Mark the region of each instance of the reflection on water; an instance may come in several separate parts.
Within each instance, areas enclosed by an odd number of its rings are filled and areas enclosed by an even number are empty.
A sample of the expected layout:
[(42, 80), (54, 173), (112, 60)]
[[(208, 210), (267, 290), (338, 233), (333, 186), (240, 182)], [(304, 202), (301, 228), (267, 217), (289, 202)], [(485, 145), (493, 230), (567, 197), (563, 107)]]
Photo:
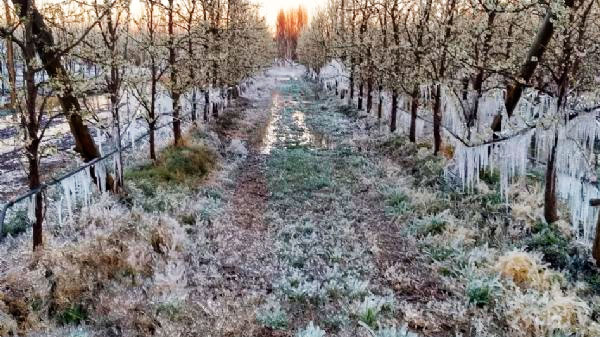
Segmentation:
[(299, 110), (297, 110), (292, 113), (292, 116), (298, 127), (299, 133), (298, 138), (299, 136), (299, 143), (302, 145), (312, 144), (313, 142), (313, 136), (306, 126), (305, 120), (304, 118), (305, 116), (303, 112)]
[(262, 146), (260, 150), (261, 154), (269, 154), (275, 146), (280, 146), (284, 147), (290, 145), (296, 146), (301, 145), (311, 145), (320, 148), (325, 148), (329, 147), (329, 142), (326, 136), (315, 132), (309, 129), (306, 123), (306, 114), (300, 109), (294, 108), (301, 103), (291, 99), (282, 99), (280, 92), (273, 92), (272, 105), (270, 118), (262, 142)]
[(277, 125), (280, 120), (279, 106), (280, 96), (278, 93), (274, 93), (272, 97), (272, 103), (271, 112), (266, 131), (262, 141), (262, 146), (260, 150), (261, 154), (269, 154), (271, 151), (276, 141), (276, 131)]

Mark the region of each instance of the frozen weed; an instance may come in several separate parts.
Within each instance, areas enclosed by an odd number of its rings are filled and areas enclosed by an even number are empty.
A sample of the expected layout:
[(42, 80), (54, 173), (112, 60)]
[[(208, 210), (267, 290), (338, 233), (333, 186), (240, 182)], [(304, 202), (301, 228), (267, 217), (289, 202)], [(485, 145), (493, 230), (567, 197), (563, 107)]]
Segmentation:
[(483, 278), (477, 278), (471, 280), (468, 285), (466, 291), (468, 297), (469, 303), (479, 307), (487, 306), (493, 304), (495, 299), (502, 287), (497, 279)]
[(156, 308), (157, 314), (161, 315), (162, 314), (167, 316), (172, 321), (177, 319), (180, 314), (182, 310), (182, 302), (178, 302), (175, 301), (171, 302), (166, 302), (158, 304)]
[(324, 337), (326, 334), (326, 332), (317, 326), (313, 324), (312, 320), (307, 327), (297, 332), (296, 337)]
[[(591, 312), (589, 307), (585, 302), (573, 295), (564, 294), (557, 286), (548, 291), (539, 292), (534, 290), (525, 291), (524, 293), (517, 289), (514, 294), (509, 294), (506, 300), (507, 310), (507, 321), (512, 332), (517, 336), (551, 336), (557, 334), (592, 336), (589, 332), (597, 326), (597, 324), (592, 324), (590, 316)], [(589, 324), (590, 328), (586, 329)]]
[(535, 233), (527, 242), (527, 248), (541, 252), (543, 255), (543, 260), (548, 263), (554, 268), (559, 269), (563, 269), (567, 267), (570, 261), (569, 254), (568, 240), (563, 235), (554, 224), (549, 224), (541, 223), (534, 226), (533, 229)]
[(385, 312), (393, 312), (397, 306), (393, 297), (383, 297), (375, 295), (371, 295), (366, 297), (363, 301), (359, 302), (355, 302), (353, 306), (353, 312), (357, 319), (362, 322), (371, 327), (375, 327), (378, 321), (380, 313)]
[(247, 156), (248, 152), (245, 145), (238, 139), (233, 139), (230, 144), (227, 150), (231, 154), (243, 157)]
[(268, 327), (272, 329), (276, 329), (283, 330), (287, 328), (289, 324), (289, 320), (287, 314), (282, 308), (279, 302), (277, 302), (271, 299), (257, 314), (257, 321), (262, 325)]
[(27, 210), (23, 209), (19, 209), (6, 219), (2, 228), (2, 232), (0, 234), (0, 238), (10, 235), (11, 236), (16, 236), (23, 233), (27, 231), (31, 224), (29, 219), (27, 215)]
[(386, 209), (388, 213), (394, 216), (398, 216), (402, 215), (411, 210), (411, 206), (409, 197), (401, 190), (394, 190), (387, 194), (386, 199)]
[(513, 250), (500, 257), (494, 267), (502, 276), (511, 280), (521, 287), (532, 287), (538, 289), (549, 289), (556, 280), (555, 274), (548, 270), (546, 265), (542, 261), (540, 254), (533, 254), (517, 250)]
[(321, 320), (321, 323), (327, 328), (335, 331), (339, 331), (342, 328), (348, 326), (351, 322), (347, 314), (345, 313), (337, 313), (333, 314), (329, 314)]
[(62, 312), (58, 315), (57, 319), (60, 324), (65, 325), (78, 325), (87, 320), (88, 316), (87, 309), (83, 305), (79, 304), (74, 304), (67, 308)]
[(353, 299), (357, 298), (361, 298), (365, 296), (369, 293), (368, 286), (369, 288), (369, 281), (367, 280), (363, 281), (353, 277), (351, 277), (346, 280), (345, 285), (349, 297)]
[(419, 337), (418, 333), (411, 332), (406, 324), (398, 328), (394, 325), (386, 327), (384, 326), (378, 325), (378, 328), (375, 330), (371, 327), (367, 325), (361, 325), (369, 332), (372, 337)]

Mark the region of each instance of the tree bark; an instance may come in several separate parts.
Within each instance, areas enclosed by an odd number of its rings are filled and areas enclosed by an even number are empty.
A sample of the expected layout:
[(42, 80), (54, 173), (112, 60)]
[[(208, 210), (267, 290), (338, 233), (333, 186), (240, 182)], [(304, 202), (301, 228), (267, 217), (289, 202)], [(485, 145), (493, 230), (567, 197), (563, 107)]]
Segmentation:
[(599, 214), (597, 219), (596, 226), (595, 236), (592, 249), (592, 254), (593, 258), (596, 260), (596, 264), (599, 268), (600, 266), (600, 214)]
[[(14, 110), (17, 102), (16, 85), (16, 73), (14, 59), (14, 51), (13, 44), (12, 40), (7, 38), (6, 41), (6, 51), (7, 69), (9, 81), (10, 91), (10, 96), (11, 100), (10, 107)], [(7, 0), (4, 0), (6, 21), (8, 26), (12, 26), (12, 19), (11, 10)]]
[(209, 117), (210, 103), (210, 94), (209, 90), (211, 89), (206, 89), (205, 92), (204, 97), (205, 99), (204, 114), (203, 116), (204, 122), (208, 122)]
[(155, 137), (156, 121), (156, 106), (157, 84), (158, 81), (157, 76), (157, 68), (156, 64), (153, 58), (151, 68), (151, 90), (150, 105), (148, 113), (149, 120), (148, 124), (149, 130), (149, 142), (150, 158), (153, 162), (157, 160), (156, 151)]
[(442, 119), (441, 102), (441, 86), (442, 85), (438, 84), (435, 89), (434, 105), (433, 110), (433, 125), (434, 147), (434, 155), (438, 155), (441, 148), (442, 141), (441, 134), (441, 123)]
[(382, 90), (383, 92), (383, 88), (380, 84), (378, 92), (379, 93), (378, 112), (377, 110), (378, 119), (380, 119), (382, 118), (383, 102), (383, 95)]
[(173, 129), (174, 141), (174, 145), (178, 146), (182, 145), (182, 134), (181, 125), (180, 108), (181, 110), (180, 101), (181, 92), (180, 90), (178, 81), (179, 77), (177, 65), (177, 58), (175, 42), (174, 27), (175, 23), (174, 22), (175, 11), (174, 6), (174, 0), (169, 0), (168, 15), (168, 28), (169, 42), (168, 46), (169, 54), (170, 78), (172, 106)]
[(398, 93), (397, 89), (393, 89), (392, 94), (392, 103), (390, 119), (390, 132), (393, 133), (396, 131), (397, 116), (398, 104)]
[(192, 102), (191, 119), (193, 123), (196, 123), (197, 119), (197, 91), (195, 87), (193, 87), (192, 90)]
[(351, 106), (353, 104), (354, 94), (354, 73), (352, 68), (349, 82), (350, 90), (349, 97)]
[(418, 95), (419, 95), (418, 87), (416, 85), (411, 96), (411, 117), (409, 135), (409, 141), (415, 143), (416, 141), (416, 122), (419, 103), (419, 99)]
[(544, 216), (547, 223), (552, 223), (559, 220), (557, 206), (556, 183), (556, 155), (558, 143), (558, 132), (555, 132), (554, 142), (548, 161), (546, 169), (545, 179), (544, 208)]
[[(43, 196), (41, 192), (35, 194), (34, 199), (34, 205), (35, 221), (33, 225), (33, 250), (35, 250), (43, 245)], [(28, 153), (29, 169), (29, 188), (34, 189), (39, 187), (41, 183), (41, 180), (39, 168), (39, 158), (37, 148), (31, 152), (35, 153)]]
[(367, 100), (366, 107), (367, 113), (370, 113), (372, 108), (372, 98), (373, 84), (373, 80), (371, 76), (370, 75), (367, 81)]
[(358, 110), (362, 110), (363, 106), (364, 85), (364, 84), (361, 80), (361, 82), (359, 86), (358, 103)]

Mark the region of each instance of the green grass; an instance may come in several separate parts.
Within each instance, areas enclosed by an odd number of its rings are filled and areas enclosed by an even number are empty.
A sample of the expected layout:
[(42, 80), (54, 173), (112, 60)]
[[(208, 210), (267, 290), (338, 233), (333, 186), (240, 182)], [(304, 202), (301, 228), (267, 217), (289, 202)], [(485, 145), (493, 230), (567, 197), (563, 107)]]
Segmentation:
[(398, 191), (394, 191), (386, 197), (386, 209), (389, 214), (398, 216), (406, 213), (411, 209), (409, 197), (402, 192)]
[(365, 311), (360, 314), (359, 319), (359, 320), (367, 325), (372, 328), (376, 327), (377, 321), (378, 311), (374, 308), (367, 308)]
[(488, 284), (484, 283), (478, 283), (476, 284), (470, 284), (467, 289), (467, 295), (469, 299), (469, 303), (473, 304), (479, 307), (483, 307), (484, 306), (489, 305), (492, 300), (492, 290)]
[(479, 176), (482, 181), (491, 186), (498, 186), (500, 181), (500, 175), (499, 170), (481, 170)]
[(285, 311), (281, 309), (280, 305), (274, 305), (261, 311), (257, 315), (257, 321), (262, 325), (266, 327), (270, 328), (274, 330), (285, 330), (289, 325), (289, 320), (287, 315)]
[(533, 228), (534, 235), (528, 240), (527, 247), (532, 250), (542, 252), (544, 261), (549, 263), (553, 268), (562, 269), (568, 267), (570, 261), (569, 254), (568, 240), (564, 236), (553, 224), (538, 223)]
[(0, 236), (4, 237), (8, 235), (15, 236), (23, 233), (26, 231), (30, 224), (27, 214), (27, 210), (21, 209), (16, 211), (13, 215), (7, 218), (3, 226), (2, 231)]
[(181, 308), (179, 304), (175, 303), (161, 303), (156, 307), (157, 314), (163, 314), (167, 317), (172, 321), (177, 320), (181, 312)]
[(444, 261), (456, 255), (457, 254), (456, 250), (452, 248), (442, 247), (433, 246), (426, 249), (426, 253), (429, 255), (432, 260), (437, 261)]
[(430, 222), (429, 222), (425, 224), (423, 228), (419, 231), (420, 236), (424, 236), (431, 235), (435, 236), (436, 235), (442, 234), (446, 228), (446, 222), (442, 220), (433, 218)]
[(270, 189), (274, 194), (275, 197), (295, 197), (294, 193), (300, 193), (301, 197), (332, 185), (333, 174), (331, 165), (328, 160), (314, 151), (303, 147), (296, 147), (294, 148), (280, 149), (273, 151), (272, 156), (269, 162), (269, 177)]
[(160, 155), (157, 162), (130, 170), (126, 174), (126, 179), (134, 181), (142, 190), (146, 195), (150, 196), (154, 194), (153, 185), (158, 184), (181, 184), (196, 183), (202, 178), (207, 175), (214, 165), (215, 159), (213, 154), (202, 146), (194, 145), (176, 146), (167, 147)]
[(82, 323), (87, 320), (88, 316), (86, 308), (79, 304), (71, 306), (58, 315), (58, 320), (60, 324), (67, 325), (71, 324), (78, 325)]

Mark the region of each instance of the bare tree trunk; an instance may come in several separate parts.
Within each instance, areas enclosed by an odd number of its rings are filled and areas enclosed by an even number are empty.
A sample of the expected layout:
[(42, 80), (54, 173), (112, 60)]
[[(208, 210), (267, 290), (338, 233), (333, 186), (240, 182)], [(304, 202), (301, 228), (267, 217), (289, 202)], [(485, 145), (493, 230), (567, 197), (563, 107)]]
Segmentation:
[(358, 110), (362, 110), (363, 104), (364, 86), (364, 82), (363, 84), (362, 80), (359, 86), (358, 103)]
[(415, 143), (416, 141), (416, 122), (419, 103), (419, 99), (418, 96), (419, 94), (418, 87), (415, 86), (414, 90), (411, 96), (411, 117), (409, 135), (409, 141)]
[(441, 102), (441, 86), (439, 83), (436, 87), (435, 92), (433, 114), (433, 125), (434, 147), (434, 155), (438, 155), (441, 148), (442, 139), (441, 136), (441, 123), (442, 119)]
[(192, 90), (192, 104), (191, 119), (193, 123), (196, 123), (197, 119), (197, 92), (196, 87), (193, 87)]
[(174, 15), (175, 17), (174, 8), (174, 0), (168, 0), (168, 27), (169, 43), (168, 47), (169, 53), (170, 78), (172, 106), (173, 129), (174, 141), (174, 145), (178, 146), (182, 145), (182, 136), (180, 110), (181, 109), (180, 100), (181, 93), (178, 85), (178, 72), (177, 65), (175, 40), (174, 29)]
[(153, 162), (157, 160), (156, 152), (155, 137), (155, 128), (156, 128), (154, 119), (149, 124), (149, 140), (150, 154), (150, 158)]
[(351, 71), (350, 78), (349, 82), (350, 90), (349, 96), (351, 106), (353, 104), (354, 94), (354, 72), (352, 68)]
[(558, 212), (557, 208), (556, 173), (556, 155), (558, 143), (558, 132), (555, 132), (554, 142), (549, 158), (546, 169), (545, 179), (544, 208), (544, 216), (547, 223), (552, 223), (559, 220)]
[(372, 101), (373, 81), (372, 77), (370, 75), (369, 78), (367, 80), (367, 100), (366, 107), (367, 113), (370, 113), (371, 111), (373, 102)]
[(203, 118), (205, 122), (208, 122), (209, 117), (210, 101), (210, 93), (208, 88), (207, 90), (206, 88), (204, 97), (205, 99), (204, 114)]
[(383, 89), (382, 85), (379, 85), (378, 94), (379, 92), (378, 113), (377, 111), (378, 119), (380, 119), (382, 118), (383, 102), (383, 92), (382, 94)]
[[(24, 63), (23, 77), (25, 90), (25, 102), (24, 106), (20, 106), (21, 116), (21, 126), (25, 131), (24, 140), (26, 144), (25, 148), (28, 162), (28, 183), (31, 190), (39, 188), (41, 184), (39, 148), (41, 141), (38, 134), (40, 130), (40, 124), (43, 111), (38, 115), (36, 111), (38, 92), (35, 77), (36, 72), (32, 66), (36, 57), (35, 45), (31, 19), (25, 22), (24, 37), (24, 42), (21, 47)], [(42, 226), (43, 224), (43, 207), (42, 192), (34, 194), (35, 221), (33, 225), (33, 249), (34, 251), (43, 244)], [(31, 9), (25, 14), (25, 18), (31, 18)]]
[(121, 133), (120, 116), (120, 112), (118, 106), (118, 99), (116, 96), (112, 95), (111, 99), (113, 108), (113, 118), (115, 126), (115, 138), (116, 146), (118, 154), (119, 167), (115, 167), (115, 174), (117, 179), (112, 187), (114, 193), (118, 193), (119, 188), (123, 186), (124, 183), (123, 178), (123, 161), (122, 144)]
[[(35, 194), (34, 201), (35, 221), (33, 225), (33, 249), (34, 251), (43, 245), (43, 196), (41, 192)], [(30, 149), (29, 151), (34, 153), (28, 153), (29, 171), (29, 188), (34, 189), (39, 187), (41, 183), (41, 180), (39, 168), (39, 157), (37, 148), (35, 149)]]
[[(12, 109), (14, 109), (16, 105), (17, 101), (16, 88), (16, 75), (14, 59), (14, 51), (12, 39), (6, 38), (6, 49), (7, 69), (9, 81), (11, 102), (10, 104)], [(5, 8), (5, 13), (7, 24), (10, 27), (12, 24), (12, 19), (11, 10), (9, 5), (8, 0), (4, 0)]]
[(151, 90), (150, 105), (148, 113), (149, 120), (148, 124), (149, 130), (149, 142), (150, 158), (153, 162), (157, 160), (156, 151), (155, 137), (156, 121), (157, 121), (156, 114), (156, 106), (157, 84), (158, 81), (157, 76), (157, 68), (153, 58), (151, 68)]
[(390, 132), (392, 133), (396, 131), (396, 125), (398, 105), (398, 93), (397, 89), (393, 89), (392, 92), (392, 103), (390, 119)]
[(596, 260), (596, 264), (599, 268), (600, 266), (600, 214), (599, 214), (597, 219), (596, 226), (595, 236), (592, 249), (592, 254), (593, 258)]

